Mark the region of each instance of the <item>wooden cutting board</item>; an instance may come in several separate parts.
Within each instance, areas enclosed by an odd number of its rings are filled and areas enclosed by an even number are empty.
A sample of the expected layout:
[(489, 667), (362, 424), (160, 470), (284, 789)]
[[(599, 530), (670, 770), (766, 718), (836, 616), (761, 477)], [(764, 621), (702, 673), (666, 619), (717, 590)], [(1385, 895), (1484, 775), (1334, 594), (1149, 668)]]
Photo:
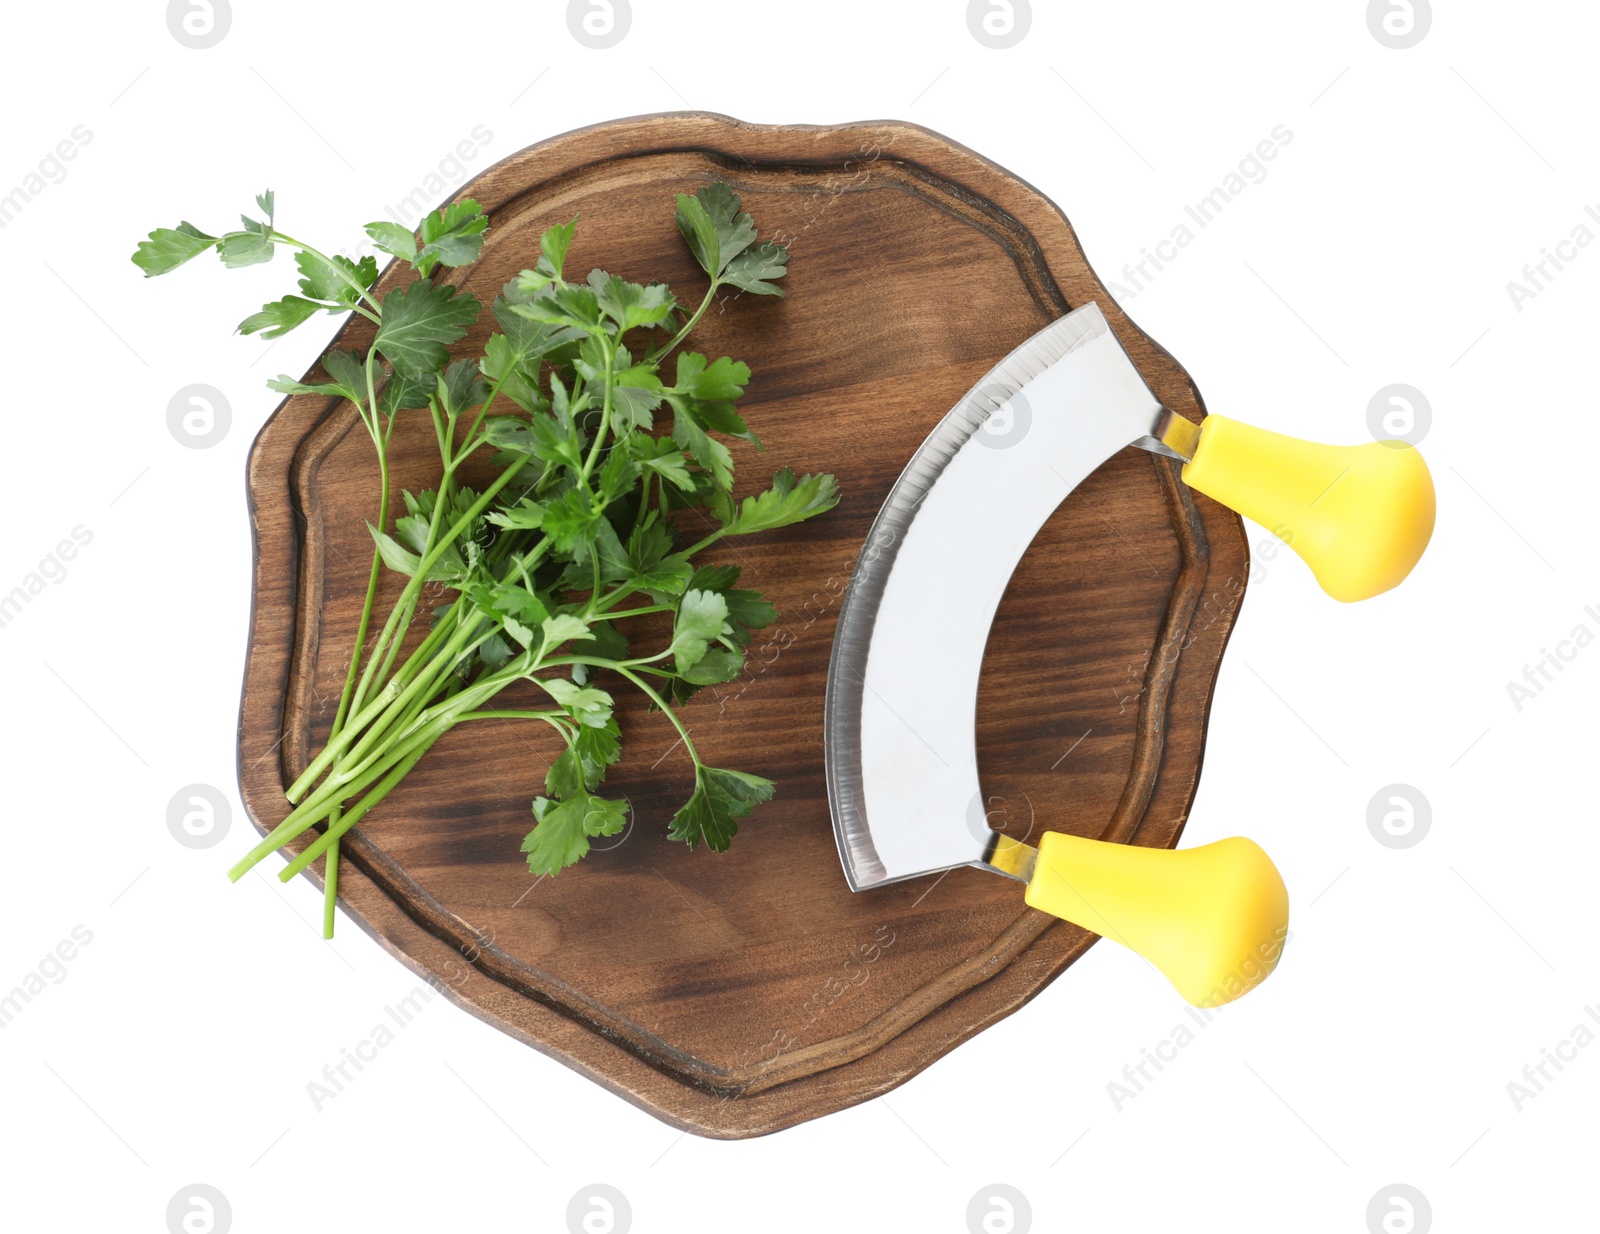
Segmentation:
[[(745, 492), (778, 466), (837, 473), (843, 495), (837, 510), (808, 523), (713, 550), (776, 603), (780, 620), (754, 643), (743, 679), (703, 691), (683, 712), (706, 761), (769, 775), (778, 795), (744, 823), (729, 853), (692, 852), (664, 834), (693, 777), (666, 721), (617, 687), (626, 752), (608, 784), (632, 801), (631, 829), (557, 878), (534, 879), (518, 851), (554, 747), (549, 731), (497, 720), (458, 727), (346, 842), (340, 897), (346, 913), (411, 968), (477, 1015), (677, 1126), (725, 1139), (768, 1133), (884, 1093), (1029, 999), (1085, 952), (1095, 937), (1023, 906), (1020, 884), (969, 868), (855, 895), (847, 889), (831, 833), (822, 751), (824, 681), (839, 602), (869, 525), (899, 471), (934, 424), (1001, 356), (1069, 308), (1096, 300), (1157, 395), (1192, 420), (1203, 415), (1199, 396), (1179, 364), (1128, 320), (1090, 269), (1062, 212), (1029, 186), (952, 141), (906, 123), (763, 127), (699, 113), (618, 120), (524, 149), (464, 186), (493, 220), (482, 258), (462, 279), (484, 301), (537, 257), (541, 229), (580, 216), (569, 269), (602, 266), (633, 280), (665, 279), (688, 301), (705, 287), (672, 222), (672, 197), (720, 177), (737, 189), (762, 232), (790, 245), (787, 300), (744, 298), (706, 315), (694, 348), (747, 360), (755, 374), (741, 408), (768, 449), (734, 448)], [(1153, 846), (1175, 845), (1195, 791), (1214, 676), (1244, 589), (1248, 550), (1237, 516), (1180, 485), (1173, 463), (1132, 448), (1117, 455), (1064, 503), (1037, 538), (1001, 605), (986, 655), (978, 715), (980, 767), (992, 818), (1018, 836), (1031, 826)], [(264, 427), (249, 458), (249, 495), (256, 546), (254, 612), (239, 731), (242, 798), (260, 830), (286, 814), (284, 790), (325, 737), (339, 693), (370, 560), (376, 465), (349, 406), (308, 396), (286, 399)], [(432, 487), (438, 464), (431, 431), (420, 414), (395, 433), (395, 489)], [(359, 318), (342, 328), (333, 345), (365, 348), (371, 328)], [(961, 562), (951, 561), (952, 601), (960, 602)], [(464, 348), (482, 348), (488, 313)]]

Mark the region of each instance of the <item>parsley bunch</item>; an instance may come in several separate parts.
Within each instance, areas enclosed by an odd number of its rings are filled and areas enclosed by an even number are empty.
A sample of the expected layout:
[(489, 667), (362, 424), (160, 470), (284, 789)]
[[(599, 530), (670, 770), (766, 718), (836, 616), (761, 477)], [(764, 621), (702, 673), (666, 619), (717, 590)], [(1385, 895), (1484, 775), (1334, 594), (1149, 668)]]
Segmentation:
[[(564, 747), (549, 767), (524, 848), (531, 871), (553, 874), (585, 856), (592, 837), (616, 834), (626, 825), (627, 803), (600, 793), (608, 770), (621, 756), (622, 737), (602, 673), (641, 691), (676, 727), (694, 767), (694, 791), (670, 821), (671, 837), (723, 852), (744, 816), (775, 791), (767, 778), (704, 764), (676, 710), (699, 689), (737, 677), (751, 635), (778, 615), (758, 592), (738, 588), (737, 566), (696, 566), (694, 557), (719, 540), (794, 524), (832, 507), (839, 497), (833, 476), (777, 472), (766, 491), (736, 499), (732, 455), (719, 436), (761, 444), (734, 407), (751, 376), (745, 363), (678, 350), (722, 290), (781, 296), (788, 252), (758, 234), (731, 188), (713, 183), (676, 199), (676, 224), (710, 282), (697, 307), (687, 312), (664, 283), (634, 284), (597, 268), (583, 281), (568, 281), (565, 268), (577, 221), (544, 231), (538, 263), (507, 284), (490, 307), (498, 327), (476, 360), (450, 357), (482, 310), (478, 299), (433, 276), (477, 259), (489, 221), (475, 201), (461, 200), (427, 217), (416, 234), (386, 221), (365, 228), (378, 248), (414, 268), (417, 278), (376, 298), (377, 260), (327, 255), (277, 229), (273, 193), (256, 198), (262, 216), (218, 237), (187, 224), (151, 232), (132, 258), (148, 277), (163, 274), (212, 249), (230, 269), (260, 264), (287, 248), (299, 272), (298, 289), (245, 318), (238, 330), (275, 339), (321, 312), (366, 316), (377, 329), (366, 352), (330, 351), (322, 361), (329, 382), (303, 383), (284, 376), (269, 383), (278, 392), (339, 397), (355, 408), (376, 450), (380, 476), (372, 565), (354, 647), (328, 742), (286, 793), (294, 808), (229, 874), (235, 881), (264, 857), (317, 825), (323, 830), (280, 874), (284, 881), (325, 856), (325, 935), (332, 936), (340, 837), (377, 805), (442, 736), (456, 725), (491, 718), (535, 721), (556, 731)], [(427, 416), (442, 462), (436, 489), (402, 495), (404, 514), (390, 520), (388, 448), (398, 420)], [(400, 654), (429, 583), (453, 593), (408, 657)], [(629, 619), (671, 613), (666, 645), (636, 650)], [(385, 567), (407, 577), (387, 620), (372, 634), (375, 601)], [(507, 686), (524, 681), (538, 685), (547, 706), (501, 709), (492, 702)], [(462, 465), (485, 450), (498, 473), (479, 493), (459, 482)], [(700, 538), (684, 546), (677, 516), (692, 508)]]

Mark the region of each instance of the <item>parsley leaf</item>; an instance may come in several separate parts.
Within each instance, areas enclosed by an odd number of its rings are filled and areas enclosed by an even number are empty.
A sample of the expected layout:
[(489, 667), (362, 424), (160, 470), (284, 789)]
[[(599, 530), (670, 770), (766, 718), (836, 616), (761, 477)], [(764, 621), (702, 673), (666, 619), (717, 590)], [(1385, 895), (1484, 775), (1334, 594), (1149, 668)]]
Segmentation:
[(603, 519), (603, 510), (597, 506), (588, 490), (575, 487), (548, 503), (542, 521), (542, 530), (551, 540), (557, 552), (571, 556), (578, 556), (582, 547), (592, 543), (597, 533), (597, 526)]
[(669, 438), (652, 438), (644, 433), (635, 433), (627, 439), (626, 447), (631, 456), (644, 468), (667, 480), (679, 489), (692, 490), (693, 484), (681, 447)]
[(736, 820), (747, 816), (757, 804), (771, 799), (776, 787), (770, 780), (746, 773), (701, 765), (696, 768), (696, 782), (693, 794), (673, 817), (669, 831), (671, 838), (684, 841), (693, 849), (703, 842), (714, 851), (725, 852), (738, 829)]
[(226, 233), (218, 240), (218, 251), (221, 259), (228, 268), (239, 268), (267, 262), (272, 259), (275, 249), (271, 225), (241, 216), (242, 230)]
[(401, 225), (392, 222), (380, 221), (366, 224), (365, 231), (379, 249), (409, 263), (415, 260), (417, 253), (417, 243), (414, 233)]
[(682, 675), (705, 655), (710, 643), (730, 631), (727, 625), (728, 607), (725, 598), (716, 592), (700, 590), (687, 590), (679, 604), (674, 625), (674, 636), (669, 650), (673, 653), (675, 670)]
[(681, 353), (678, 358), (675, 385), (662, 393), (678, 415), (691, 421), (700, 428), (751, 441), (759, 447), (760, 443), (733, 407), (733, 401), (741, 395), (750, 378), (750, 371), (745, 364), (724, 357), (707, 367), (705, 356), (694, 353)]
[(786, 291), (769, 281), (784, 277), (787, 272), (788, 253), (786, 247), (767, 241), (745, 251), (728, 264), (721, 277), (722, 281), (754, 294), (784, 297)]
[(594, 687), (581, 687), (563, 678), (556, 677), (545, 679), (537, 679), (540, 686), (581, 725), (589, 727), (603, 727), (612, 719), (613, 701), (611, 694)]
[(551, 283), (562, 281), (564, 262), (574, 236), (577, 221), (575, 217), (570, 223), (556, 225), (544, 231), (541, 237), (541, 256), (533, 269), (523, 270), (518, 283), (527, 294), (535, 293)]
[(279, 392), (292, 395), (313, 394), (344, 398), (359, 404), (365, 401), (365, 379), (361, 363), (354, 354), (335, 350), (326, 354), (323, 359), (323, 367), (333, 381), (329, 383), (303, 383), (284, 374), (268, 382), (269, 387)]
[(634, 589), (650, 593), (658, 603), (683, 594), (694, 572), (686, 555), (672, 552), (673, 537), (667, 526), (652, 513), (647, 522), (632, 532), (627, 547), (629, 568), (626, 580)]
[(503, 582), (492, 587), (482, 584), (474, 585), (468, 592), (478, 610), (499, 623), (511, 637), (525, 649), (530, 649), (542, 642), (542, 631), (534, 633), (549, 616), (549, 607), (545, 598), (517, 584)]
[(662, 402), (662, 383), (655, 373), (653, 365), (641, 363), (629, 367), (614, 375), (612, 406), (613, 429), (619, 434), (625, 434), (634, 429), (652, 430), (654, 421), (653, 412)]
[(438, 286), (425, 280), (419, 280), (406, 287), (388, 292), (382, 300), (382, 320), (373, 343), (374, 348), (399, 371), (416, 375), (432, 374), (449, 361), (450, 355), (447, 345), (460, 339), (477, 316), (480, 304), (470, 293), (457, 294), (453, 286)]
[(727, 682), (738, 676), (744, 666), (744, 652), (720, 647), (710, 647), (695, 664), (678, 676), (681, 681), (697, 687)]
[(633, 490), (640, 471), (639, 465), (624, 451), (613, 450), (608, 456), (597, 477), (596, 489), (601, 506), (608, 506)]
[[(593, 639), (586, 622), (567, 613), (545, 618), (541, 624), (543, 639), (541, 658), (547, 656), (549, 652), (567, 641)], [(548, 684), (542, 680), (539, 684)]]
[(676, 391), (704, 401), (730, 403), (741, 396), (751, 377), (750, 369), (746, 364), (723, 357), (708, 366), (706, 357), (700, 353), (682, 352), (678, 357), (674, 387)]
[(831, 474), (807, 475), (797, 479), (791, 470), (784, 468), (774, 474), (773, 487), (757, 495), (745, 498), (734, 518), (723, 518), (728, 534), (741, 535), (778, 528), (802, 521), (832, 508), (839, 500), (837, 482)]
[(261, 333), (263, 338), (276, 339), (303, 323), (325, 306), (297, 296), (290, 295), (264, 305), (260, 311), (244, 319), (237, 328), (240, 334)]
[(513, 280), (492, 303), (491, 310), (502, 331), (489, 336), (481, 366), (484, 376), (500, 385), (501, 392), (526, 411), (538, 411), (548, 404), (539, 390), (540, 369), (545, 357), (571, 340), (573, 333), (532, 319), (516, 311), (514, 306), (526, 300)]
[[(367, 525), (385, 565), (409, 578), (417, 575), (421, 566), (420, 556), (406, 549), (391, 536), (378, 530), (369, 523)], [(428, 581), (443, 581), (444, 562), (440, 560), (429, 570)]]
[(669, 289), (663, 284), (640, 285), (631, 283), (597, 268), (591, 272), (588, 282), (594, 292), (599, 309), (624, 331), (642, 326), (658, 325), (666, 319), (677, 305)]
[(594, 797), (580, 788), (573, 796), (559, 803), (545, 797), (535, 798), (533, 809), (537, 824), (523, 841), (522, 850), (527, 856), (529, 871), (539, 874), (553, 874), (578, 861), (589, 852), (589, 837), (616, 835), (626, 824), (627, 802)]
[(703, 466), (712, 477), (717, 488), (725, 490), (731, 487), (733, 474), (732, 457), (726, 446), (710, 437), (697, 417), (691, 401), (673, 398), (674, 415), (673, 440)]
[(741, 211), (739, 196), (722, 182), (712, 182), (698, 190), (694, 196), (680, 195), (676, 197), (678, 227), (700, 265), (715, 281), (732, 261), (756, 240), (756, 229), (749, 215)]
[(546, 775), (546, 792), (554, 798), (570, 798), (582, 792), (593, 793), (603, 781), (606, 771), (621, 757), (621, 733), (613, 716), (602, 725), (583, 725), (578, 728), (568, 748), (553, 762)]
[(535, 321), (569, 328), (584, 334), (595, 335), (602, 330), (602, 315), (597, 297), (591, 287), (554, 284), (542, 292), (512, 305), (513, 311)]
[(740, 567), (732, 565), (697, 568), (688, 584), (688, 588), (714, 591), (722, 595), (728, 607), (728, 623), (733, 629), (728, 639), (740, 648), (747, 646), (754, 630), (766, 627), (778, 618), (778, 610), (757, 591), (748, 589), (739, 589), (734, 586), (741, 573)]
[(147, 240), (140, 242), (132, 259), (147, 278), (167, 273), (216, 245), (219, 239), (202, 232), (185, 220), (175, 229), (157, 229), (150, 232)]
[(530, 422), (511, 415), (491, 417), (485, 424), (485, 436), (488, 443), (510, 452), (529, 455), (550, 463), (575, 468), (582, 467), (582, 445), (570, 423), (565, 427), (552, 415), (535, 414)]
[(608, 767), (615, 764), (621, 758), (622, 746), (620, 727), (613, 716), (602, 725), (584, 725), (579, 728), (574, 743), (575, 749), (582, 771), (584, 783), (592, 792), (604, 778)]
[(489, 221), (475, 200), (463, 199), (425, 216), (420, 227), (422, 247), (415, 260), (416, 268), (425, 279), (438, 264), (454, 267), (468, 264), (478, 257)]
[(379, 394), (379, 408), (386, 415), (391, 416), (399, 411), (426, 408), (436, 388), (436, 383), (425, 377), (397, 372), (392, 373)]
[(364, 391), (365, 379), (365, 372), (362, 360), (356, 353), (336, 350), (331, 350), (323, 356), (323, 368), (345, 389), (358, 392)]
[(575, 234), (577, 217), (567, 223), (556, 225), (544, 231), (541, 237), (541, 250), (543, 259), (549, 263), (557, 279), (561, 278), (565, 258)]
[(489, 385), (479, 377), (479, 364), (470, 360), (461, 360), (450, 363), (438, 379), (436, 385), (437, 392), (445, 411), (456, 415), (483, 404), (489, 396)]
[(360, 300), (360, 295), (376, 281), (378, 274), (376, 259), (369, 255), (357, 263), (338, 255), (329, 257), (303, 250), (296, 254), (295, 261), (302, 274), (299, 285), (304, 295), (311, 299), (331, 302), (344, 307), (352, 306)]
[(491, 511), (487, 516), (489, 522), (509, 530), (537, 530), (542, 525), (545, 509), (543, 505), (528, 498), (523, 498), (515, 505)]

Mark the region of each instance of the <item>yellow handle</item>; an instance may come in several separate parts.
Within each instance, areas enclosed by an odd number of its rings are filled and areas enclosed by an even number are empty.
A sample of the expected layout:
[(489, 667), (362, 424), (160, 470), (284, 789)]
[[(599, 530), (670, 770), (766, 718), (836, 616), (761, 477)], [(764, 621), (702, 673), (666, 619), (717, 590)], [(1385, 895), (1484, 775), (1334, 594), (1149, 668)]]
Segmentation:
[(1288, 933), (1288, 891), (1267, 853), (1250, 840), (1238, 837), (1177, 851), (1116, 844), (1053, 832), (1043, 834), (1026, 896), (1027, 904), (1129, 947), (1154, 964), (1192, 1005), (1214, 1008), (1243, 995), (1266, 978), (1276, 966)]
[(1430, 473), (1418, 450), (1399, 440), (1339, 448), (1294, 438), (1211, 414), (1200, 424), (1199, 443), (1183, 472), (1184, 482), (1275, 532), (1307, 562), (1322, 588), (1336, 599), (1347, 602), (1368, 598), (1393, 588), (1407, 576), (1428, 545), (1435, 522), (1435, 495)]

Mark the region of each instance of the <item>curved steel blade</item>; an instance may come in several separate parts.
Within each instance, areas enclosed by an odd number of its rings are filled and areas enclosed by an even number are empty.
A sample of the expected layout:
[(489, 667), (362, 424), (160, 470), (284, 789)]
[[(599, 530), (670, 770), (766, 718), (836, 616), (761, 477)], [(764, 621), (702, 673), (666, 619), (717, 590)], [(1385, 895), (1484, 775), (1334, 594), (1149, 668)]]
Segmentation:
[(980, 799), (974, 725), (980, 668), (993, 616), (1014, 570), (1038, 531), (1064, 498), (1104, 461), (1129, 444), (1152, 446), (1162, 409), (1093, 303), (1055, 321), (1012, 352), (945, 416), (908, 463), (872, 526), (843, 603), (831, 657), (825, 708), (825, 749), (831, 813), (845, 875), (853, 891), (965, 864), (984, 864), (994, 840)]

